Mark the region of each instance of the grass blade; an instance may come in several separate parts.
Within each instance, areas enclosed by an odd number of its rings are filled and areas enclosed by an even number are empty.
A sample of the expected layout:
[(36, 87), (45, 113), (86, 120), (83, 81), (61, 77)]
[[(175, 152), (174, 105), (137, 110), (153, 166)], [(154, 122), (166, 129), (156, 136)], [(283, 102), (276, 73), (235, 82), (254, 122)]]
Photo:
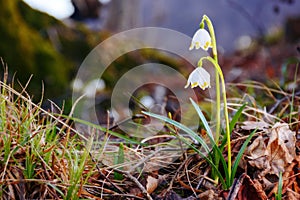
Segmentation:
[(62, 196), (64, 196), (64, 194), (59, 188), (54, 185), (50, 183), (47, 183), (45, 184), (53, 188), (54, 190), (55, 188), (55, 192), (56, 191)]
[(123, 139), (128, 142), (133, 144), (146, 145), (139, 142), (134, 139), (130, 138), (125, 135), (120, 134), (112, 131), (99, 125), (93, 123), (80, 119), (72, 117), (65, 115), (58, 115), (60, 116), (67, 119), (74, 120), (72, 121), (77, 122), (88, 126), (92, 128), (94, 128), (101, 131), (106, 132), (116, 137)]

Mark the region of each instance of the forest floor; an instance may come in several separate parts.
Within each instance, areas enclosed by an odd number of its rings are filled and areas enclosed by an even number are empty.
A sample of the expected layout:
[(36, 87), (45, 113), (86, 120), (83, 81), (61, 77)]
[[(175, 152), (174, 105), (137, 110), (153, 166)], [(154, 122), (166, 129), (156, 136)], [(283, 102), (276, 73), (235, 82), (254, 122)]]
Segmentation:
[[(254, 51), (237, 53), (228, 57), (220, 57), (220, 65), (224, 68), (227, 85), (228, 105), (232, 122), (237, 110), (246, 103), (239, 117), (234, 123), (231, 134), (231, 158), (233, 162), (238, 158), (240, 151), (250, 134), (255, 130), (255, 133), (244, 150), (232, 183), (229, 188), (223, 185), (219, 178), (214, 177), (212, 168), (207, 159), (198, 153), (199, 144), (193, 144), (187, 148), (182, 148), (173, 155), (169, 152), (161, 153), (162, 145), (167, 143), (179, 134), (179, 129), (171, 124), (167, 124), (168, 128), (157, 137), (152, 136), (143, 140), (143, 144), (131, 137), (124, 137), (121, 132), (105, 128), (64, 115), (56, 108), (59, 112), (46, 111), (38, 104), (33, 103), (26, 91), (15, 91), (12, 83), (8, 83), (6, 73), (0, 83), (0, 129), (1, 133), (0, 142), (0, 199), (162, 199), (166, 200), (219, 199), (241, 200), (268, 199), (300, 199), (300, 88), (298, 72), (299, 57), (300, 53), (296, 46), (279, 45), (266, 48), (258, 48)], [(101, 132), (103, 136), (100, 143), (94, 138), (86, 139), (85, 134), (76, 129), (72, 124), (76, 121), (81, 123), (86, 131), (95, 136)], [(226, 170), (220, 162), (218, 168), (221, 177), (226, 181)], [(224, 160), (228, 162), (228, 146), (223, 144), (222, 153)], [(204, 137), (208, 133), (203, 128), (196, 133)]]

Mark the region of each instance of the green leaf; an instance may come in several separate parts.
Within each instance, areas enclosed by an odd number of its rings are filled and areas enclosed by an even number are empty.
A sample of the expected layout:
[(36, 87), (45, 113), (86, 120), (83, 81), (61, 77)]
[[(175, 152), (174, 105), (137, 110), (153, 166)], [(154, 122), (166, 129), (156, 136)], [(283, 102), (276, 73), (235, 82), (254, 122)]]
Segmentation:
[(218, 177), (219, 177), (218, 172), (219, 174), (218, 168), (217, 170), (219, 161), (221, 161), (224, 171), (226, 179), (226, 183), (225, 185), (227, 190), (230, 185), (229, 186), (230, 179), (228, 171), (228, 167), (224, 158), (221, 150), (215, 142), (212, 132), (205, 117), (200, 108), (190, 97), (190, 102), (191, 100), (192, 104), (197, 112), (204, 126), (204, 127), (208, 134), (210, 141), (213, 145), (213, 150), (214, 164), (216, 167), (217, 171), (212, 170), (215, 174), (216, 172)]
[(145, 112), (143, 111), (141, 112), (151, 117), (153, 117), (160, 120), (164, 121), (170, 124), (175, 126), (186, 133), (192, 138), (196, 140), (196, 141), (200, 143), (207, 153), (211, 152), (210, 151), (210, 149), (206, 143), (201, 136), (200, 136), (192, 130), (184, 125), (167, 117), (152, 113), (148, 112)]
[[(120, 165), (118, 164), (123, 164), (124, 162), (124, 147), (123, 143), (120, 143), (119, 148), (118, 154), (115, 158), (115, 164)], [(122, 180), (124, 178), (123, 175), (117, 172), (114, 172), (114, 178), (117, 180)], [(122, 170), (123, 170), (123, 167), (119, 168)]]
[(275, 194), (275, 196), (276, 200), (281, 200), (282, 198), (282, 189), (283, 185), (282, 172), (279, 173), (278, 188), (278, 194)]
[[(227, 169), (227, 165), (222, 153), (218, 147), (214, 144), (214, 147), (219, 156), (225, 172), (226, 182), (225, 181), (217, 166), (216, 166), (210, 158), (210, 157), (204, 154), (187, 140), (187, 139), (180, 135), (178, 135), (179, 139), (181, 139), (184, 143), (188, 145), (192, 148), (201, 156), (206, 160), (215, 171), (220, 179), (221, 183), (226, 190), (230, 187), (229, 182), (230, 182), (230, 178)], [(142, 112), (145, 114), (151, 117), (157, 118), (170, 124), (173, 125), (191, 136), (195, 140), (200, 143), (205, 150), (208, 155), (210, 151), (211, 151), (205, 141), (196, 133), (184, 125), (178, 122), (164, 116), (159, 115), (152, 113), (146, 112)]]
[[(180, 135), (177, 136), (177, 137), (186, 144), (190, 147), (203, 158), (204, 158), (215, 171), (220, 180), (222, 185), (223, 185), (223, 188), (228, 189), (229, 187), (222, 176), (222, 175), (218, 168), (208, 156), (204, 154), (198, 149), (187, 140), (187, 139)], [(222, 163), (224, 162), (226, 166), (226, 163), (223, 157), (223, 161)]]
[(190, 100), (192, 103), (192, 104), (197, 112), (204, 126), (204, 127), (208, 134), (209, 138), (210, 139), (212, 144), (216, 145), (215, 142), (214, 138), (212, 134), (212, 132), (205, 117), (202, 112), (200, 108), (193, 100), (193, 99), (190, 98)]
[(232, 132), (234, 127), (242, 113), (242, 112), (246, 106), (247, 104), (247, 102), (243, 104), (238, 110), (233, 117), (229, 125), (230, 133)]
[(238, 165), (247, 146), (250, 141), (256, 132), (257, 130), (256, 128), (255, 130), (251, 132), (251, 133), (246, 140), (242, 146), (237, 156), (232, 168), (232, 175), (230, 180), (230, 184), (232, 184), (234, 180), (235, 175), (238, 167)]

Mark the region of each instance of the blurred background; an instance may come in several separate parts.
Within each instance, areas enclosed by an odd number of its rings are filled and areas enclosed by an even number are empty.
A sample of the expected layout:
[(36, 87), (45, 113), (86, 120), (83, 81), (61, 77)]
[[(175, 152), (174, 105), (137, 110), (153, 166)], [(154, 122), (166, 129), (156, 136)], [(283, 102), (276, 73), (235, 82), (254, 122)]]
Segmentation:
[[(192, 37), (198, 27), (203, 14), (208, 15), (214, 23), (221, 65), (225, 71), (227, 81), (242, 81), (248, 79), (260, 80), (275, 79), (280, 76), (280, 67), (285, 60), (291, 57), (299, 56), (300, 26), (300, 0), (212, 0), (208, 1), (190, 0), (163, 0), (157, 1), (143, 0), (25, 0), (0, 0), (0, 54), (3, 64), (2, 70), (8, 65), (9, 77), (24, 86), (29, 81), (27, 92), (37, 101), (41, 99), (42, 86), (44, 86), (44, 99), (50, 99), (59, 104), (71, 97), (73, 80), (81, 63), (90, 51), (106, 38), (115, 33), (134, 28), (150, 26), (170, 28)], [(104, 91), (108, 92), (113, 85), (113, 81), (129, 68), (144, 63), (149, 60), (167, 64), (185, 70), (184, 74), (188, 75), (190, 68), (184, 68), (185, 62), (168, 56), (163, 56), (157, 51), (152, 52), (135, 52), (117, 60), (112, 65), (106, 74)]]

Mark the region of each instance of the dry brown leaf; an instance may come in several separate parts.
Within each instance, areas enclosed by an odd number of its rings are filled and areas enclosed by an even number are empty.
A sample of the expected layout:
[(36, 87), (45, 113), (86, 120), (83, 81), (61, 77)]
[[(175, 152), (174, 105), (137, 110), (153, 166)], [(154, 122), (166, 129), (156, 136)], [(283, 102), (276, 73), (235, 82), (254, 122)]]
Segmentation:
[(271, 129), (266, 130), (268, 134), (266, 135), (269, 137), (264, 137), (260, 136), (256, 138), (253, 142), (247, 149), (245, 154), (249, 161), (250, 165), (263, 170), (260, 174), (262, 177), (266, 174), (272, 174), (279, 175), (279, 172), (284, 172), (285, 168), (294, 160), (295, 156), (295, 141), (296, 143), (295, 133), (290, 130), (288, 124), (284, 123), (277, 122)]
[(216, 194), (214, 190), (210, 189), (208, 190), (207, 190), (198, 195), (198, 198), (202, 200), (214, 200), (218, 199), (218, 195)]
[(255, 122), (257, 121), (245, 121), (241, 127), (244, 130), (256, 130), (254, 129), (262, 130), (266, 130), (269, 126), (269, 124), (263, 121)]
[(159, 179), (157, 179), (149, 175), (147, 178), (147, 182), (146, 187), (147, 192), (150, 194), (155, 191), (155, 190), (158, 186), (159, 182)]
[(263, 189), (261, 184), (256, 180), (252, 180), (248, 175), (245, 175), (245, 177), (243, 180), (242, 186), (240, 191), (239, 191), (237, 199), (240, 200), (266, 200), (268, 199)]
[(240, 176), (240, 177), (232, 186), (230, 190), (231, 191), (225, 191), (221, 192), (221, 196), (225, 199), (230, 200), (267, 200), (268, 198), (261, 184), (261, 183), (256, 180), (253, 180), (245, 173)]
[(247, 148), (246, 153), (248, 159), (250, 159), (249, 162), (251, 165), (256, 167), (260, 169), (265, 169), (269, 167), (268, 162), (267, 164), (268, 155), (266, 151), (267, 148), (265, 142), (264, 143), (264, 138), (260, 135), (255, 139), (251, 145)]
[(282, 199), (291, 200), (299, 200), (300, 198), (300, 194), (297, 193), (288, 188), (286, 194), (285, 198)]

